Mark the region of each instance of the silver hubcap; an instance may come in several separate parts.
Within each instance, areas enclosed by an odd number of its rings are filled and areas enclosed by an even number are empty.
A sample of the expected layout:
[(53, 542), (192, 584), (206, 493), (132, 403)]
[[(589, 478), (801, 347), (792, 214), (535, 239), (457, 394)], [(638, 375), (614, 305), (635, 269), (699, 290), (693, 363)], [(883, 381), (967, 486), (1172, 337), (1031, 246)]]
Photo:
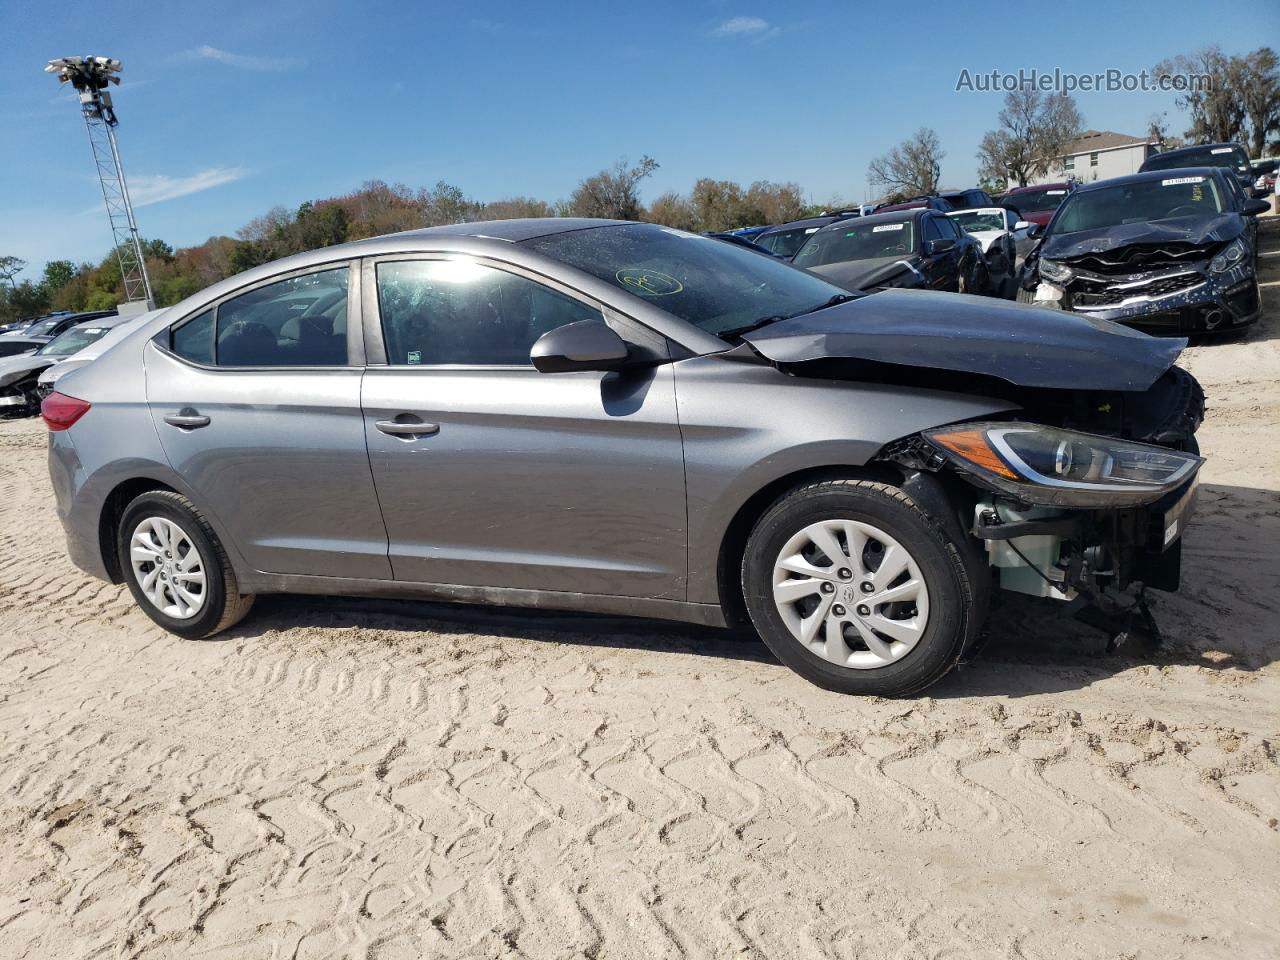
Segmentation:
[(163, 517), (151, 517), (139, 522), (132, 535), (130, 545), (131, 564), (134, 576), (143, 593), (154, 606), (165, 615), (178, 619), (190, 619), (200, 612), (207, 600), (206, 575), (203, 560), (195, 545), (178, 525)]
[(793, 636), (815, 654), (837, 665), (857, 669), (874, 669), (898, 661), (908, 654), (922, 637), (929, 618), (928, 591), (918, 565), (906, 548), (884, 531), (870, 524), (849, 520), (826, 520), (807, 526), (789, 539), (780, 552), (773, 567), (773, 597), (778, 611)]

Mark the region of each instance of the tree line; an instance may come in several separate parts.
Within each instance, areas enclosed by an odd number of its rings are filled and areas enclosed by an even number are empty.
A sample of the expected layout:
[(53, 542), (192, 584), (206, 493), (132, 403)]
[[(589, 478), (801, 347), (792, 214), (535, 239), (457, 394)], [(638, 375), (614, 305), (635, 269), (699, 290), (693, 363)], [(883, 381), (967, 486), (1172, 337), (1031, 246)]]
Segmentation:
[[(666, 192), (644, 205), (639, 186), (660, 167), (655, 159), (644, 155), (636, 165), (623, 160), (580, 181), (568, 198), (552, 203), (523, 195), (487, 202), (468, 197), (460, 187), (442, 181), (430, 188), (411, 188), (374, 179), (350, 194), (302, 203), (295, 211), (278, 206), (249, 222), (232, 237), (215, 236), (198, 245), (176, 250), (162, 240), (145, 241), (144, 254), (157, 306), (168, 306), (228, 276), (287, 255), (352, 240), (423, 227), (478, 220), (552, 216), (602, 217), (653, 222), (693, 231), (716, 231), (789, 221), (851, 204), (835, 196), (822, 205), (807, 201), (798, 183), (758, 181), (745, 186), (731, 180), (699, 179), (687, 193)], [(1280, 152), (1280, 64), (1269, 46), (1241, 56), (1229, 56), (1215, 46), (1159, 62), (1154, 72), (1208, 74), (1209, 88), (1180, 94), (1177, 104), (1190, 118), (1185, 137), (1194, 142), (1244, 141), (1254, 156)], [(1024, 184), (1058, 165), (1066, 146), (1082, 131), (1084, 120), (1070, 95), (1023, 88), (1006, 94), (996, 128), (984, 134), (977, 152), (980, 187), (1000, 193), (1011, 183)], [(0, 256), (0, 323), (51, 311), (109, 309), (121, 300), (121, 276), (114, 250), (97, 263), (49, 262), (38, 279), (15, 280), (27, 264), (13, 256)], [(866, 178), (885, 201), (938, 193), (944, 154), (937, 132), (927, 127), (870, 162)], [(1181, 142), (1169, 134), (1165, 118), (1151, 118), (1150, 135), (1171, 146)]]

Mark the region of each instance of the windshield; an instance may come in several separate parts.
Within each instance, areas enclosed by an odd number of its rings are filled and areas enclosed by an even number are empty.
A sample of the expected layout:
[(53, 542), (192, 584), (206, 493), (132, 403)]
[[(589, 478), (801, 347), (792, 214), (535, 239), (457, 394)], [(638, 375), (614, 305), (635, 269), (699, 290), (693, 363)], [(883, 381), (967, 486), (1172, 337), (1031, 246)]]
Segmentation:
[(713, 334), (752, 325), (767, 318), (792, 316), (818, 309), (847, 291), (775, 259), (714, 239), (646, 223), (570, 231), (536, 238), (523, 242), (530, 249), (593, 275)]
[(998, 211), (969, 211), (950, 215), (951, 219), (967, 232), (992, 231), (1001, 231), (1005, 230), (1004, 215), (1004, 210)]
[(1245, 170), (1249, 169), (1249, 160), (1243, 149), (1237, 146), (1206, 147), (1173, 154), (1157, 154), (1148, 159), (1143, 165), (1142, 170), (1156, 170), (1210, 166), (1235, 168)]
[(1012, 194), (1005, 197), (1002, 205), (1014, 209), (1023, 214), (1049, 212), (1056, 210), (1067, 196), (1069, 192), (1064, 188), (1051, 188), (1043, 190)]
[(1090, 190), (1074, 194), (1053, 222), (1050, 233), (1057, 235), (1085, 230), (1099, 229), (1125, 224), (1191, 216), (1212, 216), (1223, 212), (1226, 208), (1217, 183), (1209, 176), (1174, 176)]
[(880, 258), (906, 256), (914, 251), (914, 224), (908, 220), (894, 223), (852, 223), (818, 233), (811, 237), (796, 255), (793, 261), (798, 267), (811, 267), (835, 263)]
[(107, 333), (110, 328), (106, 327), (81, 327), (73, 328), (65, 332), (40, 348), (37, 353), (43, 356), (68, 356), (77, 352), (98, 340)]
[(40, 321), (29, 326), (23, 331), (23, 335), (27, 337), (33, 337), (46, 336), (50, 335), (56, 326), (65, 318), (59, 317), (51, 319)]
[(796, 228), (760, 236), (753, 241), (778, 256), (790, 259), (800, 249), (808, 238), (819, 230), (819, 225), (805, 228)]

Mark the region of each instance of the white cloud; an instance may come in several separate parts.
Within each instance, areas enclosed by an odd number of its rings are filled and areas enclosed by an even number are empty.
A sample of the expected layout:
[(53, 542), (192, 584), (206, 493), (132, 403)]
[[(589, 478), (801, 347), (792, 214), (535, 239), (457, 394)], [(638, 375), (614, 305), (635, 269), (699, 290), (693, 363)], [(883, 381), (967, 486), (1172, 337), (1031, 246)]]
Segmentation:
[(756, 37), (769, 31), (770, 27), (768, 21), (757, 17), (740, 16), (723, 21), (711, 32), (716, 36), (741, 36)]
[(259, 57), (233, 53), (208, 45), (201, 46), (174, 55), (173, 59), (186, 61), (197, 60), (210, 60), (240, 69), (258, 72), (282, 72), (297, 66), (299, 61), (293, 58)]
[(248, 172), (242, 168), (219, 167), (207, 169), (186, 177), (172, 177), (165, 175), (134, 175), (129, 177), (129, 190), (134, 208), (158, 203), (210, 189), (243, 178)]

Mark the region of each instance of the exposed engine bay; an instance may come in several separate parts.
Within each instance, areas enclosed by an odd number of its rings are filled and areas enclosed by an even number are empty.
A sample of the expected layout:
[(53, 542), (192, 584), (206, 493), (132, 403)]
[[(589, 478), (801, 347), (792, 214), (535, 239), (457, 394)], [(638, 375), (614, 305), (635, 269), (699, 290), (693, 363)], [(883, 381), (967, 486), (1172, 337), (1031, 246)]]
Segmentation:
[[(793, 327), (779, 323), (748, 339), (755, 349), (791, 375), (915, 386), (1002, 399), (1018, 408), (986, 421), (941, 426), (886, 444), (878, 459), (899, 469), (906, 478), (931, 477), (941, 487), (955, 523), (980, 544), (1000, 589), (1067, 602), (1075, 613), (1120, 637), (1137, 626), (1155, 632), (1145, 598), (1146, 587), (1171, 591), (1178, 589), (1182, 531), (1195, 503), (1197, 472), (1202, 462), (1194, 436), (1205, 415), (1204, 392), (1193, 376), (1173, 363), (1186, 340), (1158, 339), (1084, 316), (1064, 327), (1061, 314), (1047, 314), (1056, 322), (1039, 329), (1040, 311), (1014, 307), (1008, 319), (1023, 321), (1003, 336), (986, 327), (990, 345), (971, 343), (958, 297), (890, 290), (847, 305), (868, 312), (868, 322), (855, 332), (836, 320), (823, 332), (816, 313)], [(880, 329), (870, 311), (883, 298), (912, 301), (906, 315), (895, 332)], [(1087, 345), (1094, 336), (1106, 336), (1112, 347), (1104, 366), (1083, 366)], [(929, 340), (925, 313), (937, 309), (950, 328)], [(1020, 357), (1019, 349), (1034, 339), (1043, 366)], [(980, 304), (973, 306), (990, 320), (1002, 307)], [(913, 358), (916, 363), (886, 362), (878, 357)]]

